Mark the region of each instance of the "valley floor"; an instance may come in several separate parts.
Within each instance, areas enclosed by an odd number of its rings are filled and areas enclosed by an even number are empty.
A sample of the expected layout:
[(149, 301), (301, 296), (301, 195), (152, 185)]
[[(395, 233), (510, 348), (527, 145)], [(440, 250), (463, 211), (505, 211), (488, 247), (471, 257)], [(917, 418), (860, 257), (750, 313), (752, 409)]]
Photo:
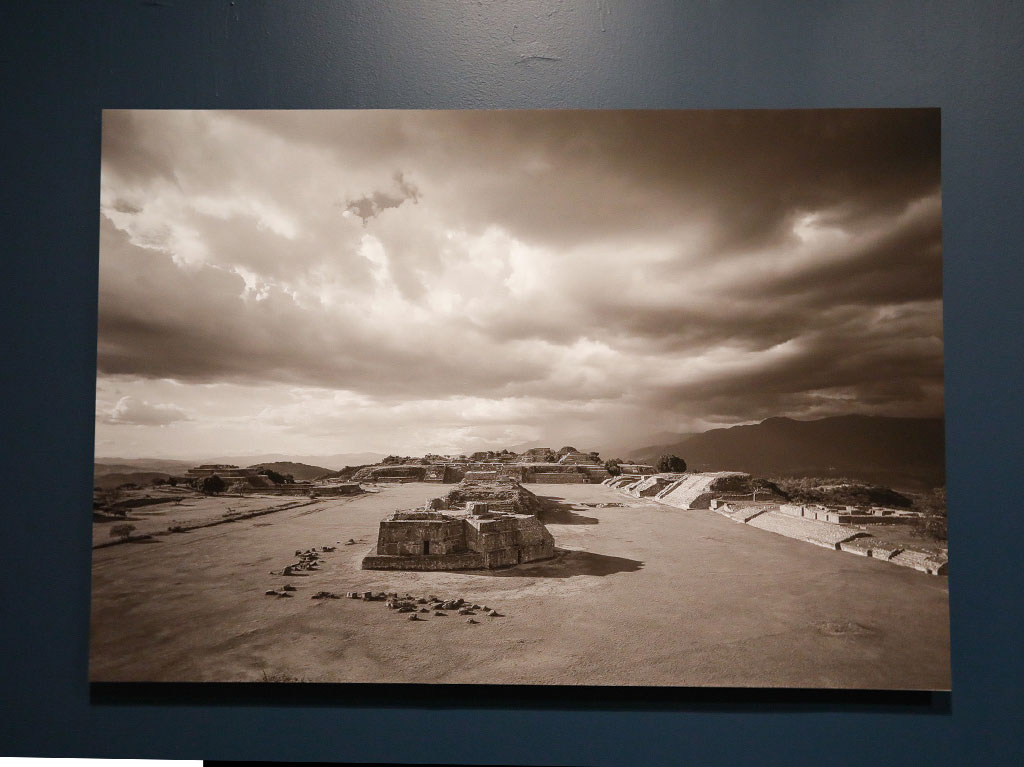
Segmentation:
[[(535, 485), (527, 487), (549, 502), (544, 519), (559, 549), (555, 559), (505, 570), (455, 573), (363, 571), (359, 560), (374, 547), (379, 519), (395, 509), (416, 507), (447, 489), (437, 484), (382, 485), (379, 493), (332, 499), (234, 523), (94, 550), (90, 674), (92, 681), (270, 681), (816, 687), (940, 690), (950, 687), (947, 579), (810, 545), (733, 522), (712, 511), (685, 511), (626, 496), (600, 485)], [(496, 608), (504, 617), (475, 616), (477, 625), (454, 613), (412, 621), (377, 602), (309, 598), (318, 591), (344, 592), (369, 590), (463, 599)], [(294, 551), (332, 545), (320, 571), (284, 578), (270, 574), (295, 560)], [(292, 599), (264, 595), (287, 582), (297, 588)], [(225, 509), (239, 500), (224, 498)]]

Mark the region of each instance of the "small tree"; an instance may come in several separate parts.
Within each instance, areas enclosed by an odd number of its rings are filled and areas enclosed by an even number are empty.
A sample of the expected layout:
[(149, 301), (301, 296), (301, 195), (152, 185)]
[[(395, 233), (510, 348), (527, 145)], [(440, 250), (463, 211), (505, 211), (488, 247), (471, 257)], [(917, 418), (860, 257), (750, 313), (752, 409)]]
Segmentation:
[(663, 454), (658, 460), (656, 466), (659, 473), (680, 473), (685, 472), (687, 467), (685, 460), (673, 454)]
[(621, 462), (619, 459), (610, 459), (604, 463), (605, 469), (613, 476), (621, 475), (621, 470), (620, 466)]
[(133, 524), (120, 524), (113, 526), (110, 530), (110, 537), (121, 537), (123, 541), (127, 541), (132, 533), (136, 528)]
[(211, 495), (223, 492), (227, 488), (224, 480), (217, 475), (213, 474), (203, 478), (200, 484), (200, 490), (205, 494)]
[(947, 540), (947, 532), (946, 492), (944, 487), (934, 489), (916, 503), (923, 515), (920, 526), (925, 534), (937, 540)]

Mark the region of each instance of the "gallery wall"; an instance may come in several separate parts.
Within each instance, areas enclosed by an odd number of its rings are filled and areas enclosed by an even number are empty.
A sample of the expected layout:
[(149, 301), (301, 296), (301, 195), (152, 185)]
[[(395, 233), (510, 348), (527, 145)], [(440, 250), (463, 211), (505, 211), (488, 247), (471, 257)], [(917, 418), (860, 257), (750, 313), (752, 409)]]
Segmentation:
[[(585, 764), (652, 763), (865, 763), (998, 764), (1022, 759), (1019, 731), (1020, 644), (1024, 518), (1018, 505), (1022, 422), (1018, 392), (1024, 352), (1020, 331), (1024, 234), (1023, 5), (999, 2), (642, 2), (583, 0), (516, 2), (166, 2), (6, 4), (0, 11), (3, 111), (3, 228), (4, 411), (3, 576), (0, 755)], [(632, 700), (588, 709), (584, 695), (566, 699), (571, 709), (500, 703), (481, 709), (470, 694), (441, 708), (419, 693), (414, 707), (376, 694), (370, 707), (299, 697), (274, 705), (91, 702), (87, 680), (90, 540), (95, 365), (100, 113), (101, 108), (777, 108), (905, 106), (942, 108), (948, 493), (950, 520), (953, 694), (933, 706), (864, 698), (737, 698)]]

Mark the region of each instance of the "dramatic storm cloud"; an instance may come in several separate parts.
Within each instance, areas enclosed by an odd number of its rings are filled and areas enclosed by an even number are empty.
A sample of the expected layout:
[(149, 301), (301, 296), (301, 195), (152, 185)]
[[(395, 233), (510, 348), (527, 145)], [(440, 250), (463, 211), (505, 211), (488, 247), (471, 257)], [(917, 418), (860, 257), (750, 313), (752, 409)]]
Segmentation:
[(746, 422), (780, 414), (800, 418), (850, 413), (935, 417), (943, 411), (939, 114), (933, 109), (770, 112), (237, 112), (112, 111), (104, 113), (96, 443), (99, 454), (200, 456), (222, 453), (452, 452), (529, 443), (603, 448), (641, 446), (654, 434)]

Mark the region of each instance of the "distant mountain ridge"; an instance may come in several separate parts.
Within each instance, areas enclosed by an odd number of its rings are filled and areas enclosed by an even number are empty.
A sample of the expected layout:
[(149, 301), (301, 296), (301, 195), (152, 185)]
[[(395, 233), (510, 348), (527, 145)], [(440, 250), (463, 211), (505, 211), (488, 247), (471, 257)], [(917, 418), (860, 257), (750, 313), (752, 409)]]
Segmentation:
[(848, 415), (805, 421), (782, 417), (769, 418), (757, 424), (709, 430), (670, 444), (654, 445), (630, 451), (630, 459), (652, 462), (664, 453), (673, 453), (685, 459), (690, 469), (698, 471), (727, 470), (745, 471), (756, 475), (848, 477), (901, 489), (922, 490), (945, 485), (944, 418), (927, 419)]
[(253, 465), (255, 468), (271, 470), (283, 475), (291, 475), (296, 481), (303, 481), (314, 480), (334, 472), (330, 469), (319, 466), (296, 462), (280, 461), (258, 464)]
[(256, 465), (268, 465), (284, 462), (321, 467), (327, 467), (325, 471), (337, 470), (350, 465), (360, 465), (376, 463), (385, 457), (384, 453), (364, 452), (360, 453), (338, 454), (322, 456), (314, 456), (279, 454), (262, 454), (246, 456), (225, 456), (205, 457), (188, 460), (179, 459), (98, 457), (94, 459), (94, 470), (97, 475), (106, 473), (157, 472), (183, 474), (190, 468), (202, 464), (227, 464), (245, 467)]

